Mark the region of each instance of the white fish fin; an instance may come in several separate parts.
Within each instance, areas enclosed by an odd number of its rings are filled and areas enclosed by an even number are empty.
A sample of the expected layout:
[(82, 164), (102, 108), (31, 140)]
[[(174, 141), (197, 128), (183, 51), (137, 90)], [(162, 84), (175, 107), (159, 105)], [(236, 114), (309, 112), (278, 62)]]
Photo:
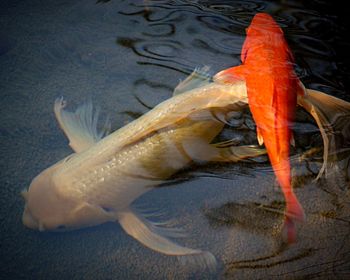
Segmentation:
[(263, 145), (264, 141), (262, 136), (258, 128), (256, 129), (257, 133), (257, 137), (258, 143), (260, 146)]
[(197, 67), (185, 80), (180, 82), (176, 87), (173, 92), (173, 96), (183, 93), (202, 86), (206, 85), (210, 83), (211, 76), (209, 73), (210, 66), (205, 66), (201, 68)]
[(85, 103), (81, 105), (77, 108), (75, 112), (69, 112), (64, 109), (66, 105), (66, 101), (62, 97), (55, 100), (54, 109), (55, 114), (58, 122), (61, 128), (69, 140), (69, 145), (74, 151), (78, 153), (83, 151), (87, 149), (97, 142), (105, 136), (109, 134), (110, 127), (110, 123), (108, 119), (106, 120), (105, 125), (105, 129), (99, 132), (97, 130), (97, 125), (99, 112), (98, 108), (94, 110), (93, 106), (91, 101)]
[(140, 215), (131, 210), (127, 210), (118, 214), (118, 219), (123, 229), (130, 235), (147, 247), (153, 250), (169, 255), (178, 256), (181, 260), (183, 256), (187, 259), (183, 261), (189, 261), (214, 270), (216, 266), (216, 258), (209, 252), (183, 247), (171, 241), (164, 236), (172, 235), (172, 229), (164, 229), (157, 226)]
[(197, 161), (203, 161), (236, 162), (247, 158), (260, 156), (266, 154), (266, 150), (253, 145), (241, 146), (231, 146), (227, 147), (228, 141), (223, 142), (221, 143), (209, 144), (203, 140), (199, 139), (197, 141), (193, 141), (183, 142), (183, 147), (192, 160)]
[(211, 144), (212, 145), (215, 147), (220, 148), (231, 147), (229, 146), (237, 145), (241, 142), (240, 141), (234, 138), (234, 139), (227, 140)]
[(212, 161), (229, 162), (237, 162), (243, 160), (247, 158), (252, 158), (260, 156), (266, 154), (266, 150), (257, 146), (253, 145), (248, 145), (244, 146), (234, 146), (222, 148), (217, 148), (218, 150), (218, 157), (212, 159)]
[(350, 125), (350, 103), (340, 99), (315, 90), (306, 89), (303, 95), (298, 95), (298, 104), (306, 109), (313, 117), (316, 121), (323, 139), (324, 147), (323, 164), (316, 179), (320, 178), (323, 173), (327, 171), (328, 158), (330, 153), (336, 153), (335, 134), (340, 132), (348, 140), (350, 136), (350, 130), (348, 126)]

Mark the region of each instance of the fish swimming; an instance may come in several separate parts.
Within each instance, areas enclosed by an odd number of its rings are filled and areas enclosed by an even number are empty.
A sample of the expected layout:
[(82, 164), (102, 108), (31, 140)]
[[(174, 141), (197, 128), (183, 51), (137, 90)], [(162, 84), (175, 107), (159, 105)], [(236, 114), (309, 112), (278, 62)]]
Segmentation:
[(274, 172), (284, 194), (286, 202), (284, 230), (287, 236), (288, 242), (295, 242), (296, 236), (295, 223), (304, 221), (304, 211), (292, 189), (289, 157), (290, 153), (290, 143), (294, 142), (291, 128), (294, 122), (295, 112), (297, 104), (303, 106), (315, 119), (320, 129), (324, 143), (324, 163), (320, 171), (319, 176), (324, 172), (327, 163), (330, 139), (333, 137), (331, 131), (332, 126), (330, 122), (337, 110), (350, 110), (349, 103), (328, 95), (312, 90), (306, 90), (294, 71), (294, 59), (286, 41), (282, 30), (271, 16), (265, 13), (258, 13), (254, 17), (250, 25), (246, 30), (247, 35), (243, 45), (241, 55), (242, 65), (224, 70), (215, 75), (214, 80), (233, 84), (237, 81), (245, 80), (247, 89), (248, 103), (257, 127), (257, 136), (259, 144), (264, 143)]
[(165, 101), (146, 114), (106, 137), (104, 132), (97, 132), (97, 115), (89, 103), (79, 107), (74, 113), (64, 110), (65, 104), (63, 99), (56, 100), (54, 108), (57, 120), (70, 142), (70, 146), (76, 152), (43, 171), (31, 183), (28, 190), (23, 191), (25, 206), (22, 220), (25, 226), (42, 231), (47, 230), (73, 229), (96, 225), (111, 221), (118, 221), (125, 231), (147, 247), (164, 254), (185, 257), (194, 262), (211, 268), (215, 267), (215, 257), (209, 252), (183, 247), (167, 238), (179, 235), (177, 229), (163, 227), (149, 221), (140, 213), (131, 207), (132, 202), (158, 184), (162, 183), (173, 174), (194, 161), (238, 161), (245, 158), (258, 156), (266, 152), (255, 146), (242, 146), (221, 148), (209, 144), (222, 129), (224, 125), (219, 116), (227, 111), (240, 110), (247, 104), (245, 84), (226, 85), (209, 82), (208, 75), (197, 70), (193, 73), (175, 89), (173, 97)]

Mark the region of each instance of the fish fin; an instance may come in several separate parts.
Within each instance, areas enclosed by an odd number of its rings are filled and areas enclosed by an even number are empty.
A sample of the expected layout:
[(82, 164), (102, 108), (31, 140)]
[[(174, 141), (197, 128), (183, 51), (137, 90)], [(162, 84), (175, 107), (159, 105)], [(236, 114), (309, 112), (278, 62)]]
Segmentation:
[(293, 133), (291, 133), (290, 139), (290, 143), (294, 148), (295, 146), (295, 139)]
[(56, 118), (61, 128), (69, 140), (69, 145), (74, 151), (78, 153), (84, 151), (97, 142), (105, 136), (109, 134), (110, 128), (110, 121), (107, 119), (104, 126), (106, 128), (98, 132), (97, 128), (97, 124), (99, 113), (99, 109), (94, 109), (91, 101), (86, 102), (78, 107), (75, 112), (69, 112), (64, 109), (66, 105), (66, 101), (62, 97), (56, 99), (54, 105), (54, 110)]
[(245, 69), (244, 65), (239, 65), (241, 66), (237, 66), (226, 69), (221, 71), (216, 74), (215, 74), (213, 78), (214, 82), (223, 83), (233, 83), (244, 80), (245, 74)]
[(253, 145), (247, 145), (243, 146), (234, 146), (223, 148), (217, 148), (218, 150), (218, 156), (211, 159), (211, 161), (230, 162), (237, 162), (243, 160), (247, 158), (252, 158), (260, 156), (266, 154), (266, 150), (257, 146)]
[(322, 92), (310, 89), (305, 89), (304, 95), (298, 95), (298, 104), (307, 110), (314, 118), (319, 128), (323, 141), (324, 146), (323, 163), (316, 180), (320, 178), (323, 173), (326, 173), (328, 163), (329, 155), (334, 153), (336, 156), (336, 144), (335, 135), (340, 132), (345, 138), (349, 139), (350, 135), (350, 129), (346, 129), (350, 124), (349, 120), (350, 118), (350, 103), (330, 95), (328, 95)]
[(221, 143), (209, 144), (206, 142), (199, 139), (196, 141), (189, 141), (183, 143), (183, 147), (187, 154), (192, 160), (197, 161), (204, 161), (233, 162), (237, 162), (247, 158), (260, 156), (266, 154), (266, 150), (253, 145), (241, 146), (228, 146), (227, 141)]
[(261, 133), (259, 129), (257, 127), (257, 137), (258, 143), (261, 147), (262, 144), (263, 146), (264, 140)]
[(209, 72), (210, 68), (209, 66), (205, 66), (201, 68), (197, 67), (185, 80), (180, 82), (176, 87), (173, 92), (173, 96), (189, 91), (196, 88), (204, 86), (210, 83), (211, 77), (210, 73)]
[(118, 219), (123, 229), (130, 235), (147, 247), (158, 252), (165, 254), (179, 257), (181, 261), (190, 262), (199, 265), (204, 268), (208, 268), (211, 270), (215, 270), (216, 266), (216, 258), (209, 252), (184, 247), (166, 238), (166, 236), (172, 236), (173, 230), (171, 229), (165, 229), (147, 220), (141, 215), (129, 209), (118, 214)]
[(234, 139), (227, 140), (211, 144), (212, 145), (218, 148), (223, 148), (233, 146), (237, 146), (240, 142), (240, 141), (234, 138)]

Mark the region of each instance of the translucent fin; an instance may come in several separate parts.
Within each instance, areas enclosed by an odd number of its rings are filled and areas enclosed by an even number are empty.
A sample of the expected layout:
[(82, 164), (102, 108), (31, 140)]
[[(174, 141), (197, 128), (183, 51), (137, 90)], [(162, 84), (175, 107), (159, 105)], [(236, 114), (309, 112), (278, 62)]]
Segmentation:
[(257, 129), (257, 137), (258, 143), (260, 146), (263, 145), (264, 141), (262, 136), (258, 128)]
[(215, 74), (213, 78), (214, 82), (223, 83), (236, 83), (236, 82), (244, 80), (246, 70), (244, 65), (240, 65), (238, 66), (232, 67), (221, 71), (216, 74)]
[(229, 140), (224, 141), (220, 142), (219, 142), (212, 144), (214, 146), (218, 148), (230, 147), (231, 146), (236, 145), (240, 143), (241, 142), (236, 139), (231, 139)]
[(324, 147), (323, 164), (316, 179), (318, 179), (326, 170), (330, 153), (336, 155), (336, 140), (335, 135), (340, 133), (345, 139), (349, 139), (350, 135), (350, 131), (349, 127), (350, 123), (350, 103), (316, 90), (306, 89), (305, 94), (303, 95), (298, 95), (298, 104), (306, 109), (313, 117), (316, 121), (323, 139)]
[(211, 76), (209, 73), (210, 68), (209, 66), (205, 66), (201, 68), (197, 67), (185, 80), (180, 82), (176, 87), (173, 92), (173, 96), (186, 92), (199, 87), (204, 86), (210, 83)]
[(91, 101), (85, 103), (79, 106), (74, 113), (66, 111), (64, 109), (66, 105), (66, 101), (62, 97), (55, 100), (54, 109), (55, 114), (58, 122), (61, 128), (66, 135), (69, 140), (69, 145), (74, 151), (78, 153), (83, 151), (87, 149), (97, 142), (105, 136), (109, 134), (110, 127), (110, 123), (108, 119), (106, 120), (105, 125), (105, 129), (99, 132), (97, 130), (97, 124), (99, 112), (99, 109), (94, 109)]
[(168, 255), (177, 256), (181, 258), (186, 257), (183, 261), (197, 264), (204, 268), (208, 268), (212, 270), (216, 269), (216, 258), (209, 252), (183, 247), (167, 239), (166, 236), (173, 236), (173, 230), (168, 228), (164, 229), (147, 220), (139, 214), (138, 214), (133, 211), (129, 210), (121, 213), (118, 216), (119, 221), (124, 230), (130, 235), (147, 247), (158, 252)]
[(227, 147), (228, 140), (221, 143), (209, 144), (199, 139), (198, 141), (191, 141), (183, 143), (183, 146), (187, 154), (195, 161), (204, 161), (233, 162), (237, 162), (247, 158), (256, 157), (266, 154), (266, 150), (253, 145), (241, 146), (231, 146)]
[(243, 160), (247, 158), (252, 158), (260, 156), (266, 154), (266, 150), (257, 146), (251, 145), (248, 145), (244, 146), (233, 146), (225, 148), (219, 148), (219, 157), (211, 159), (214, 161), (231, 162), (237, 162)]
[(296, 144), (295, 143), (295, 139), (293, 133), (291, 133), (290, 143), (294, 148)]

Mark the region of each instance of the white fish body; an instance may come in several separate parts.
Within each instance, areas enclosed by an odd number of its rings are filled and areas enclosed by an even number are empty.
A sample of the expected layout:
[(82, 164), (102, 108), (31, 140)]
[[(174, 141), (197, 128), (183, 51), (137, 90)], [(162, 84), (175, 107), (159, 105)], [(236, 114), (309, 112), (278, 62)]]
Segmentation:
[(189, 256), (195, 261), (210, 267), (215, 267), (215, 258), (211, 253), (183, 247), (169, 240), (166, 236), (178, 236), (178, 230), (158, 226), (148, 221), (129, 206), (134, 200), (160, 183), (195, 159), (203, 160), (234, 161), (263, 154), (264, 151), (248, 146), (220, 150), (209, 144), (222, 129), (223, 123), (213, 118), (210, 110), (230, 106), (236, 106), (240, 102), (247, 103), (245, 83), (229, 85), (209, 82), (195, 71), (191, 76), (179, 85), (175, 91), (179, 92), (195, 82), (198, 88), (179, 94), (165, 101), (143, 116), (102, 139), (104, 133), (96, 133), (97, 114), (93, 114), (92, 104), (80, 106), (74, 114), (63, 110), (65, 104), (62, 99), (56, 100), (55, 111), (58, 122), (70, 141), (70, 145), (76, 152), (40, 173), (32, 182), (28, 190), (23, 192), (26, 203), (22, 222), (29, 228), (44, 230), (72, 229), (96, 225), (109, 221), (118, 221), (126, 232), (151, 249), (170, 255)]

